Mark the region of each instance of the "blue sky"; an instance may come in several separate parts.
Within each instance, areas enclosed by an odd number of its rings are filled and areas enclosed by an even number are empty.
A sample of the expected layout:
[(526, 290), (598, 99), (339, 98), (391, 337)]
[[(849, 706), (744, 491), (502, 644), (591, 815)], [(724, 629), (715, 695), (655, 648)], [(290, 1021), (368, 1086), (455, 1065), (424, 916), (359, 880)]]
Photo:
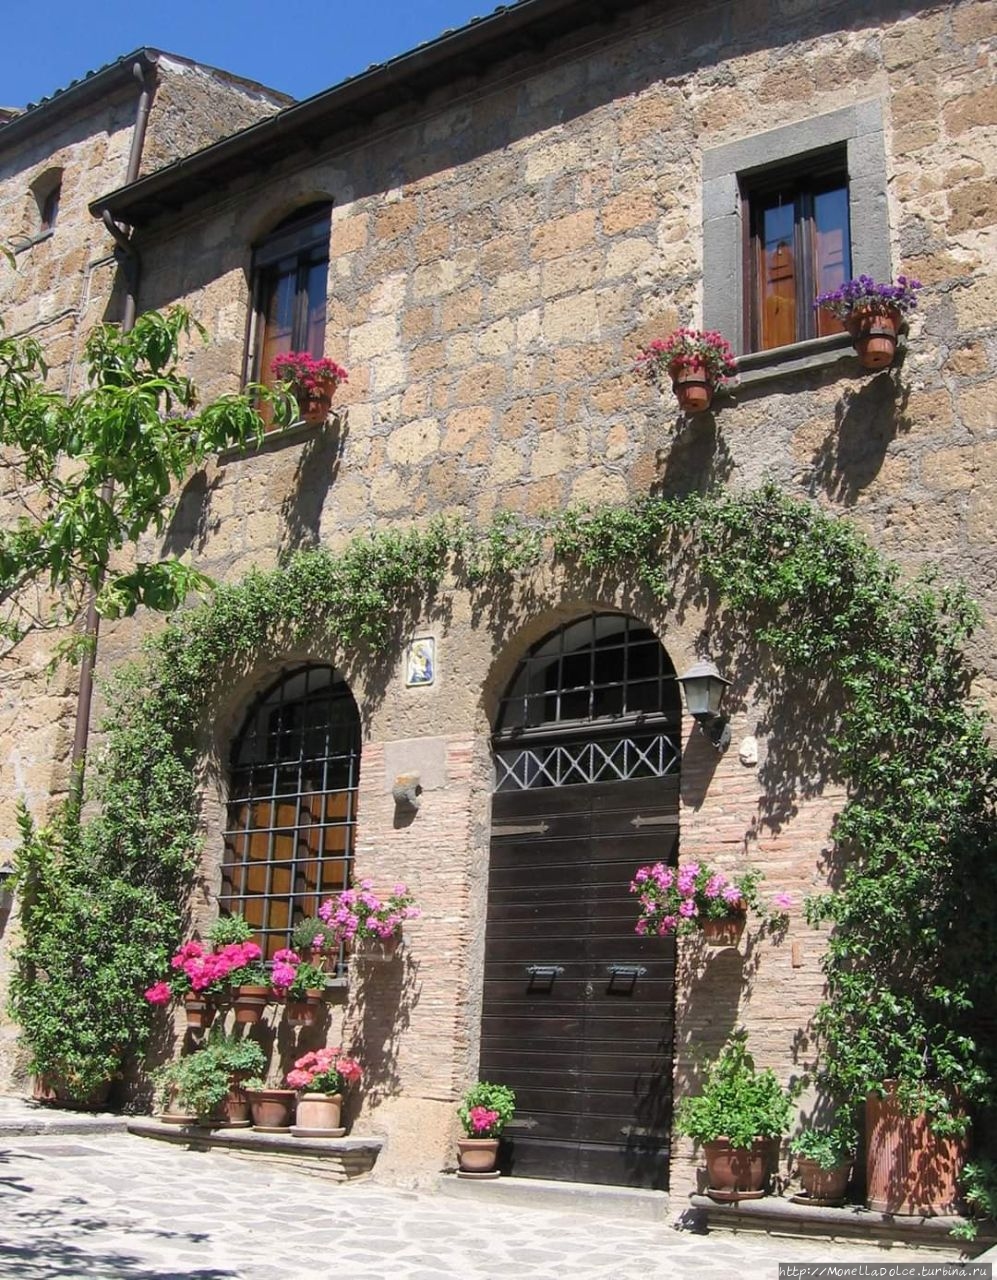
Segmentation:
[(495, 9), (498, 0), (383, 0), (369, 7), (359, 0), (192, 0), (47, 0), (43, 5), (24, 0), (8, 0), (0, 5), (0, 106), (24, 106), (142, 45), (163, 49), (223, 68), (303, 99), (377, 62), (381, 62)]

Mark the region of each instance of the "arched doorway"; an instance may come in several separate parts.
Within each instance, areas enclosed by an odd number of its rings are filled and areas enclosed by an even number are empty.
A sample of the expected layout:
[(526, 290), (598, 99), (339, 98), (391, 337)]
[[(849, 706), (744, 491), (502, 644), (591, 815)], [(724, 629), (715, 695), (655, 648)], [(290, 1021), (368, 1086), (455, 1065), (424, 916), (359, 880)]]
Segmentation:
[(639, 938), (634, 931), (636, 911), (628, 885), (641, 862), (677, 859), (681, 711), (674, 667), (657, 638), (642, 622), (619, 614), (599, 613), (569, 624), (541, 641), (522, 661), (500, 705), (493, 739), (495, 768), (479, 1078), (508, 1084), (517, 1091), (517, 1116), (509, 1130), (510, 1174), (657, 1188), (667, 1188), (671, 1115), (675, 953), (673, 940)]

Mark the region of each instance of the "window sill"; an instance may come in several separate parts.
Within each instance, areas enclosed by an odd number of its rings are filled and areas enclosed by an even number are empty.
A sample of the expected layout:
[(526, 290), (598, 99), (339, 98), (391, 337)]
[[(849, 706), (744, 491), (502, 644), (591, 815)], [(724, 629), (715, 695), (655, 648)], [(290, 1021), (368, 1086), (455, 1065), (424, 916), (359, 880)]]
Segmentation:
[(218, 456), (218, 462), (222, 465), (252, 456), (273, 452), (288, 446), (307, 440), (327, 427), (327, 423), (311, 423), (300, 420), (292, 423), (285, 427), (266, 433), (258, 444), (234, 446), (221, 452)]
[(804, 341), (765, 351), (745, 354), (737, 358), (738, 374), (737, 390), (745, 390), (764, 385), (787, 375), (825, 369), (846, 360), (856, 361), (850, 337), (846, 332)]

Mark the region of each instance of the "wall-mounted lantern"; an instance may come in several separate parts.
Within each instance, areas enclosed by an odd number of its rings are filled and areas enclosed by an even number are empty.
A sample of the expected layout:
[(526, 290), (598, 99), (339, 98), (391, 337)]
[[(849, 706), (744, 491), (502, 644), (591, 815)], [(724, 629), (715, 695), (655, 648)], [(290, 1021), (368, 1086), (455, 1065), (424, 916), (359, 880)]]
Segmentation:
[(702, 659), (678, 679), (683, 690), (688, 711), (719, 752), (725, 750), (731, 739), (731, 731), (728, 718), (719, 711), (726, 688), (732, 683), (720, 674), (714, 663)]

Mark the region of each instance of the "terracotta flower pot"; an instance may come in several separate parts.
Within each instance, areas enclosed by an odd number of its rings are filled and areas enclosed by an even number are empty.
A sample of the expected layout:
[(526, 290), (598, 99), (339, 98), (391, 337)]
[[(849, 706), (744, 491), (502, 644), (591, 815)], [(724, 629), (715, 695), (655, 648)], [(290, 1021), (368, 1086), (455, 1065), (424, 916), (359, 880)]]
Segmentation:
[(773, 1154), (773, 1141), (778, 1152), (778, 1140), (756, 1138), (750, 1148), (735, 1148), (727, 1138), (721, 1138), (703, 1144), (708, 1176), (707, 1194), (712, 1198), (724, 1202), (760, 1198), (765, 1194), (765, 1181), (772, 1170)]
[(246, 1093), (250, 1106), (254, 1128), (264, 1132), (285, 1132), (289, 1129), (294, 1110), (296, 1094), (292, 1089), (246, 1089)]
[(866, 1100), (866, 1143), (867, 1206), (879, 1212), (902, 1215), (934, 1216), (957, 1213), (958, 1185), (968, 1146), (968, 1138), (940, 1138), (932, 1132), (928, 1115), (920, 1114), (912, 1117), (905, 1114), (897, 1098), (895, 1082), (887, 1082), (885, 1093), (871, 1092)]
[(111, 1081), (106, 1081), (86, 1094), (81, 1094), (70, 1085), (58, 1078), (44, 1075), (32, 1077), (32, 1099), (37, 1102), (69, 1110), (99, 1111), (104, 1108), (110, 1091)]
[(318, 1020), (321, 1012), (322, 998), (322, 992), (319, 988), (306, 991), (305, 999), (299, 1000), (287, 999), (286, 1010), (288, 1022), (293, 1025), (314, 1025)]
[(723, 947), (737, 946), (746, 924), (746, 917), (742, 912), (718, 919), (702, 919), (699, 926), (704, 940), (708, 945)]
[(389, 961), (395, 958), (402, 940), (400, 933), (396, 933), (385, 939), (365, 938), (360, 941), (359, 945), (355, 945), (357, 958), (365, 962), (382, 962)]
[(186, 1016), (187, 1028), (194, 1031), (207, 1029), (211, 1024), (214, 1018), (216, 1010), (213, 1001), (199, 993), (191, 991), (186, 993), (184, 997), (184, 1007)]
[(700, 413), (709, 409), (714, 394), (715, 386), (702, 369), (678, 367), (671, 371), (672, 385), (681, 410), (690, 415)]
[(458, 1139), (459, 1167), (461, 1172), (475, 1174), (488, 1174), (494, 1171), (499, 1148), (499, 1138), (473, 1138), (465, 1137)]
[(259, 1021), (271, 997), (270, 989), (266, 986), (246, 985), (235, 988), (233, 995), (233, 1005), (236, 1023), (244, 1024), (255, 1024)]
[(297, 1137), (337, 1137), (345, 1135), (345, 1129), (341, 1126), (342, 1094), (302, 1093), (298, 1097), (296, 1115), (296, 1123), (290, 1131)]
[(843, 1201), (847, 1188), (852, 1164), (847, 1160), (830, 1170), (823, 1169), (817, 1161), (810, 1158), (799, 1156), (796, 1160), (796, 1168), (807, 1202), (823, 1206), (837, 1204)]
[(902, 319), (900, 312), (892, 311), (886, 314), (864, 314), (860, 312), (852, 316), (847, 325), (862, 368), (877, 370), (890, 366), (895, 358), (898, 332)]
[(297, 394), (300, 419), (307, 423), (317, 424), (325, 422), (331, 411), (332, 400), (337, 384), (331, 380), (320, 382), (311, 392), (303, 391)]
[(326, 951), (321, 949), (312, 947), (310, 948), (309, 961), (313, 966), (323, 972), (327, 971), (329, 955)]
[(251, 1114), (249, 1100), (245, 1090), (237, 1080), (233, 1079), (228, 1096), (220, 1105), (219, 1112), (222, 1124), (226, 1127), (248, 1127), (251, 1123)]

